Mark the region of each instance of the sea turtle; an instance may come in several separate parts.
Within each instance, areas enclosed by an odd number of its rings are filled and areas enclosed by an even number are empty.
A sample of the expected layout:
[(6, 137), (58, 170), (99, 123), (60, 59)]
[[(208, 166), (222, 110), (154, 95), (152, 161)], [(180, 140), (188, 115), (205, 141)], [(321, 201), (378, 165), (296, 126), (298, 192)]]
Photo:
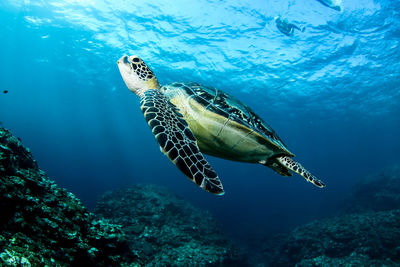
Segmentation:
[(120, 72), (124, 81), (129, 89), (141, 98), (141, 109), (147, 122), (151, 129), (163, 153), (191, 180), (204, 189), (214, 194), (220, 195), (224, 194), (223, 187), (218, 176), (204, 157), (203, 153), (230, 160), (253, 163), (259, 163), (269, 167), (281, 175), (286, 176), (291, 176), (291, 170), (299, 174), (308, 181), (321, 188), (326, 185), (290, 157), (295, 157), (286, 147), (282, 140), (278, 137), (274, 130), (248, 107), (236, 99), (224, 92), (211, 87), (201, 85), (193, 82), (183, 83), (175, 82), (164, 86), (160, 86), (154, 74), (140, 57), (124, 55), (117, 61)]
[(341, 0), (316, 0), (318, 1), (324, 5), (333, 9), (337, 11), (341, 11)]

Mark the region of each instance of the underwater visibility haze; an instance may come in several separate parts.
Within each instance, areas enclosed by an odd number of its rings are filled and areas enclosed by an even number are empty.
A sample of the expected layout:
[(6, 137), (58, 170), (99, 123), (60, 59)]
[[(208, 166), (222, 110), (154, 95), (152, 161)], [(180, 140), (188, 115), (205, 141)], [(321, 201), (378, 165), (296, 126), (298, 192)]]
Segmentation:
[[(30, 148), (40, 167), (58, 184), (76, 195), (88, 208), (94, 208), (97, 199), (106, 191), (138, 184), (152, 184), (164, 186), (196, 207), (209, 211), (233, 238), (245, 242), (334, 214), (336, 208), (362, 177), (400, 162), (400, 2), (385, 0), (325, 1), (309, 0), (277, 1), (227, 1), (217, 0), (181, 1), (146, 1), (66, 0), (30, 1), (5, 0), (0, 3), (0, 125), (10, 130)], [(215, 196), (200, 189), (186, 178), (161, 152), (140, 110), (139, 98), (129, 91), (121, 77), (116, 61), (124, 55), (138, 55), (151, 68), (161, 85), (173, 82), (195, 82), (220, 89), (249, 106), (274, 129), (297, 160), (326, 184), (326, 188), (315, 187), (299, 176), (283, 177), (261, 165), (229, 161), (206, 155), (207, 160), (218, 174), (224, 186), (225, 196)]]

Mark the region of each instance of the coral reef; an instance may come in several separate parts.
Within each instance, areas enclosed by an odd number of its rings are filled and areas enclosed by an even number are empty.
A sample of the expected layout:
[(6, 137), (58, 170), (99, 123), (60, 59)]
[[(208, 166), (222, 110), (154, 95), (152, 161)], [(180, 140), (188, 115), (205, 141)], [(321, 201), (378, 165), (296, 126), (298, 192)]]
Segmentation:
[(141, 252), (140, 257), (145, 264), (151, 266), (247, 266), (244, 255), (227, 238), (222, 235), (216, 222), (208, 212), (199, 211), (182, 199), (169, 193), (166, 189), (150, 185), (138, 185), (134, 187), (105, 193), (99, 201), (94, 212), (98, 216), (109, 219), (114, 223), (122, 225), (126, 232), (132, 247), (138, 248)]
[(131, 251), (120, 226), (112, 224), (104, 219), (96, 219), (82, 204), (74, 195), (59, 187), (40, 170), (30, 151), (23, 146), (21, 141), (4, 128), (0, 128), (0, 209), (2, 213), (0, 217), (0, 266), (138, 266), (140, 262)]
[(340, 216), (314, 222), (297, 228), (280, 240), (280, 243), (270, 243), (264, 247), (264, 253), (271, 266), (319, 266), (341, 266), (345, 263), (348, 264), (352, 263), (358, 266), (399, 266), (400, 262), (400, 210), (376, 212)]
[(289, 233), (277, 235), (264, 241), (263, 246), (264, 261), (270, 266), (381, 266), (400, 266), (400, 166), (394, 166), (379, 173), (370, 175), (357, 183), (350, 195), (342, 203), (345, 208), (340, 208), (339, 216), (316, 221), (297, 228)]
[(377, 173), (372, 174), (360, 180), (354, 187), (350, 195), (342, 204), (341, 212), (348, 213), (356, 213), (374, 211), (380, 211), (396, 209), (400, 209), (400, 165), (396, 165), (387, 168)]

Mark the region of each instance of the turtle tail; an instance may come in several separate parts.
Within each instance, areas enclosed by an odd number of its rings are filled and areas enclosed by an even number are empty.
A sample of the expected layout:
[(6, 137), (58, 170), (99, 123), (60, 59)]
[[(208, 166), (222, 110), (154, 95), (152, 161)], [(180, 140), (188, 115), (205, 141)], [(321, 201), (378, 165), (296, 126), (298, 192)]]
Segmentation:
[(299, 174), (300, 175), (309, 182), (321, 188), (325, 187), (325, 185), (322, 181), (318, 179), (312, 174), (308, 171), (299, 163), (295, 161), (291, 158), (288, 156), (281, 156), (276, 158), (276, 160), (289, 169)]

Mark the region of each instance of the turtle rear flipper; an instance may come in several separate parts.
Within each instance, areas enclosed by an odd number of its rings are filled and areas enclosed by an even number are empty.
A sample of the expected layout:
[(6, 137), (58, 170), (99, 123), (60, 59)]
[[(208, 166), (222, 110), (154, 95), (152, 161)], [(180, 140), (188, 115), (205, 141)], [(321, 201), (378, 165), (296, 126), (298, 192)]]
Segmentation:
[(287, 156), (281, 156), (276, 158), (281, 164), (285, 166), (289, 169), (299, 174), (300, 175), (309, 182), (321, 188), (325, 187), (325, 185), (322, 181), (318, 179), (312, 174), (308, 171), (299, 163)]
[(187, 123), (177, 109), (160, 90), (150, 89), (143, 93), (141, 100), (141, 109), (147, 122), (151, 129), (162, 151), (185, 175), (199, 186), (209, 192), (219, 195), (224, 194), (223, 187), (218, 176), (201, 153), (194, 136)]
[(260, 161), (261, 164), (268, 167), (272, 169), (279, 174), (283, 176), (292, 176), (292, 174), (288, 168), (279, 161), (278, 161), (276, 157), (275, 158), (266, 160)]

